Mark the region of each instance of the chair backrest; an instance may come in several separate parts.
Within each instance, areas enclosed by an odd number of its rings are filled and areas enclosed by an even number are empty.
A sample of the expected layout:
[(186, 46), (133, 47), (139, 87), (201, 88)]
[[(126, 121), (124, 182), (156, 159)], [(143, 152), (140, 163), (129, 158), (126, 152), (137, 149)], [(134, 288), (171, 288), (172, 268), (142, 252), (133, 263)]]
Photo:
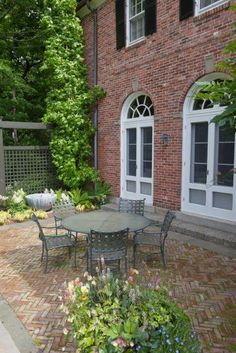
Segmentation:
[(96, 253), (100, 253), (104, 255), (107, 253), (111, 254), (112, 253), (115, 255), (116, 252), (125, 251), (127, 251), (128, 235), (128, 228), (115, 232), (100, 232), (92, 230), (91, 231), (88, 237), (89, 250), (92, 251), (96, 251)]
[(119, 212), (132, 213), (138, 214), (143, 216), (144, 214), (145, 198), (140, 200), (133, 200), (121, 198), (119, 200)]
[(72, 214), (76, 213), (75, 205), (71, 199), (62, 199), (59, 201), (55, 202), (52, 206), (53, 214), (59, 218), (60, 218), (60, 216)]
[(170, 228), (172, 222), (175, 217), (175, 215), (172, 211), (168, 210), (165, 216), (163, 223), (161, 227), (161, 232), (162, 236), (166, 237)]
[(37, 225), (39, 229), (39, 236), (40, 240), (44, 241), (45, 237), (43, 230), (37, 217), (33, 212), (31, 219), (32, 217), (32, 219)]

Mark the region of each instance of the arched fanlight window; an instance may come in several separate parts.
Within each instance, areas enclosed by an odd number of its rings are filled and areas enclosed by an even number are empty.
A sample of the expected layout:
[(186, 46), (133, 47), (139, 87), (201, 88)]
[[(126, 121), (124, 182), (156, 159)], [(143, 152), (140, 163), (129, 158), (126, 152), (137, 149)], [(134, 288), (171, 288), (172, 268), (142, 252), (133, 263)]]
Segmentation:
[(135, 98), (134, 98), (130, 105), (128, 110), (127, 119), (132, 119), (136, 118), (153, 116), (154, 114), (154, 110), (152, 102), (150, 98), (146, 95), (141, 95)]
[[(217, 105), (219, 105), (219, 104), (218, 104), (209, 99), (199, 98), (198, 97), (194, 99), (192, 108), (194, 111), (197, 110), (203, 110), (213, 108)], [(204, 94), (207, 93), (207, 89), (205, 88), (203, 88), (198, 91), (198, 95), (200, 93)], [(224, 81), (221, 79), (217, 79), (213, 81), (210, 81), (215, 83), (213, 84), (221, 83)], [(205, 86), (207, 86), (207, 82), (205, 82)], [(220, 105), (220, 106), (224, 106), (224, 104), (220, 104)]]

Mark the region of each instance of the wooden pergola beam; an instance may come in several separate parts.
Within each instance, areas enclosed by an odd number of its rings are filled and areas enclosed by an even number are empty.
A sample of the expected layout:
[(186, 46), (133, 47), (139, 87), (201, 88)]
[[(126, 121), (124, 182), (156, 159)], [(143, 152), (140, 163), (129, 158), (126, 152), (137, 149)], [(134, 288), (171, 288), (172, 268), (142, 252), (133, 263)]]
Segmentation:
[(0, 120), (0, 129), (2, 128), (19, 129), (33, 129), (44, 130), (49, 128), (50, 127), (46, 125), (41, 123), (33, 122), (20, 122), (8, 121), (4, 121)]

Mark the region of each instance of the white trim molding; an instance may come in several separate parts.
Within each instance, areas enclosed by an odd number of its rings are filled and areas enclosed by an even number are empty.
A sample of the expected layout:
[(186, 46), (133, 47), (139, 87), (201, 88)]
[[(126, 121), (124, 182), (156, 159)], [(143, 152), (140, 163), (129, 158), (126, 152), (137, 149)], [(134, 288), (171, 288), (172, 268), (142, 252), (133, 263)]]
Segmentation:
[[(189, 91), (186, 97), (184, 105), (183, 134), (182, 167), (182, 182), (181, 209), (183, 212), (190, 213), (207, 217), (236, 222), (236, 173), (228, 181), (220, 179), (219, 172), (222, 162), (218, 159), (219, 148), (219, 144), (228, 143), (227, 153), (230, 151), (231, 158), (234, 154), (234, 160), (230, 161), (230, 167), (236, 168), (236, 134), (229, 142), (219, 141), (220, 128), (215, 124), (211, 122), (212, 118), (218, 114), (224, 111), (225, 108), (215, 104), (208, 105), (208, 108), (200, 109), (193, 109), (196, 93), (200, 90), (202, 82), (208, 82), (217, 79), (230, 79), (230, 76), (220, 73), (214, 73), (203, 77), (194, 84)], [(201, 138), (196, 138), (195, 131), (196, 128), (201, 129), (197, 131), (201, 134)], [(226, 160), (222, 156), (224, 149), (221, 152), (221, 159)], [(226, 167), (228, 162), (224, 162)], [(195, 164), (197, 172), (195, 173)]]
[[(145, 198), (147, 205), (153, 205), (153, 185), (154, 141), (154, 121), (152, 101), (146, 93), (142, 91), (138, 91), (129, 96), (124, 103), (121, 113), (121, 146), (120, 144), (121, 152), (121, 170), (120, 193), (121, 197), (132, 199), (140, 199)], [(150, 140), (150, 130), (148, 131), (147, 128), (151, 128), (151, 141), (146, 144), (147, 149), (145, 153), (150, 153), (150, 149), (147, 145), (152, 146), (151, 152), (152, 154), (151, 160), (147, 163), (151, 165), (151, 175), (144, 176), (142, 171), (145, 162), (143, 160), (144, 147), (143, 133), (148, 132)], [(136, 170), (133, 174), (128, 172), (128, 152), (129, 134), (130, 132), (134, 133), (136, 139), (134, 144), (135, 148), (135, 162), (134, 160)], [(128, 191), (127, 185), (133, 186), (135, 189)], [(142, 104), (140, 104), (139, 98), (143, 100)], [(146, 188), (146, 193), (141, 190)]]

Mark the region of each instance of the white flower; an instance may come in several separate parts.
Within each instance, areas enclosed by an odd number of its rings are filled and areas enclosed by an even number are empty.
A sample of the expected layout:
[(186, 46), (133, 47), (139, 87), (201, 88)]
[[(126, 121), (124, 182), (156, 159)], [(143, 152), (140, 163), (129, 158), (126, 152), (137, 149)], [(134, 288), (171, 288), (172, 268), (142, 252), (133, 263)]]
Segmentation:
[(87, 294), (89, 291), (88, 287), (85, 285), (83, 286), (81, 286), (81, 293), (83, 294)]
[(64, 201), (70, 201), (70, 200), (69, 196), (64, 193), (62, 193), (61, 196), (61, 200)]
[(68, 331), (65, 327), (63, 330), (64, 335), (67, 335), (68, 333)]
[(6, 196), (0, 195), (0, 200), (4, 201), (8, 200), (8, 197)]

